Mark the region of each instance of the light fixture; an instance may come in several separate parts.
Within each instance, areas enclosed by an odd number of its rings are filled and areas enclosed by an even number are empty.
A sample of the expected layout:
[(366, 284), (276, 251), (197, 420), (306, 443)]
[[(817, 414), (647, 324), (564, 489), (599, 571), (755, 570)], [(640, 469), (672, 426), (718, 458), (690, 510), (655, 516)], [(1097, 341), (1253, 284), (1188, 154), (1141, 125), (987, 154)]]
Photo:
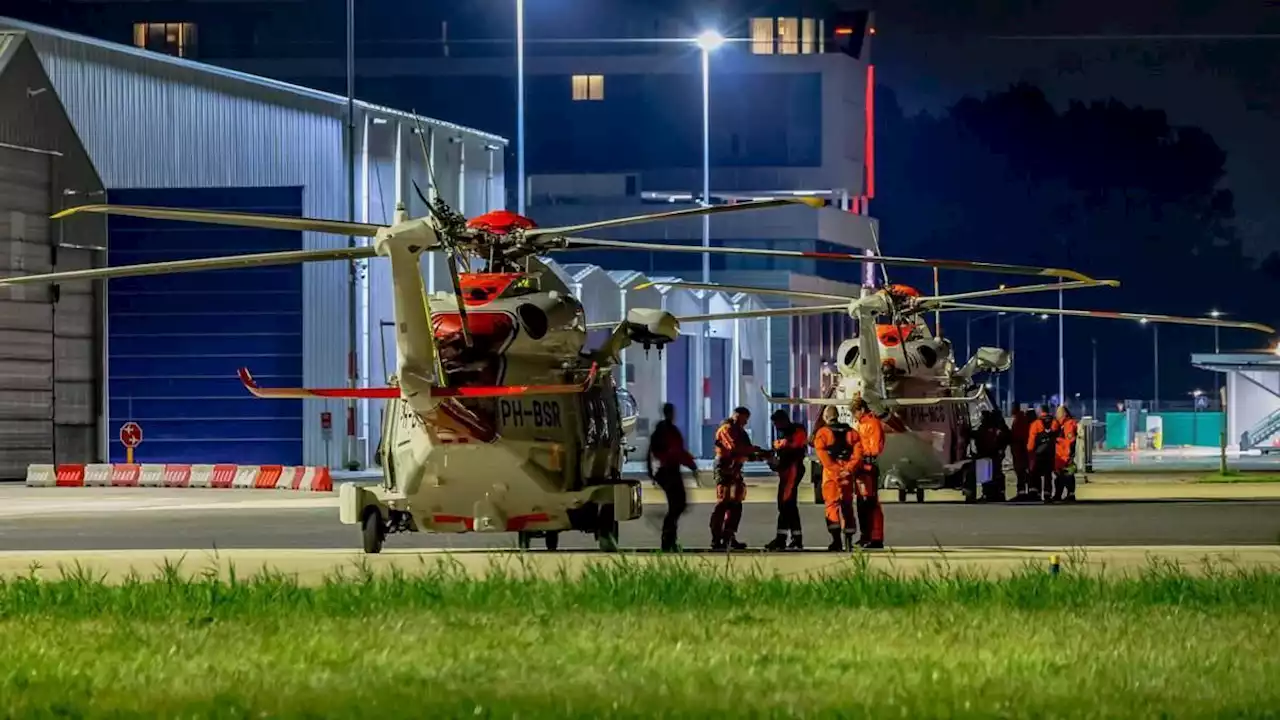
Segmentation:
[(1197, 389), (1192, 391), (1192, 393), (1193, 397), (1197, 398), (1204, 394), (1202, 390)]
[(1038, 318), (1042, 320), (1047, 320), (1049, 317), (1049, 315), (1045, 313), (1041, 313)]
[(1225, 314), (1218, 310), (1213, 310), (1208, 313), (1210, 317), (1215, 318), (1215, 319), (1220, 317)]
[(726, 40), (722, 34), (714, 30), (705, 30), (694, 39), (696, 43), (704, 52), (713, 52), (724, 44)]
[(1144, 317), (1139, 320), (1140, 324), (1144, 324), (1144, 325), (1148, 323), (1148, 319)]
[(1280, 343), (1277, 343), (1276, 347), (1273, 350), (1274, 354), (1275, 354), (1280, 357)]

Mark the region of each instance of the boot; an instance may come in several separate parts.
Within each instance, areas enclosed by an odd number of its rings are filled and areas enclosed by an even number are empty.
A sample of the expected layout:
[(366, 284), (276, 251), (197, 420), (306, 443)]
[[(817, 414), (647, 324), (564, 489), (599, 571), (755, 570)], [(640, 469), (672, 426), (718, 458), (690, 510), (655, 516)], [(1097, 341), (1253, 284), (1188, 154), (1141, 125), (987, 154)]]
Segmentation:
[(844, 548), (848, 551), (852, 552), (855, 548), (854, 533), (846, 532), (844, 535)]
[(744, 550), (748, 547), (746, 544), (739, 541), (735, 538), (731, 538), (728, 542), (728, 548), (732, 550)]
[(792, 535), (790, 544), (787, 549), (798, 551), (803, 550), (803, 546), (802, 535), (798, 533)]
[(774, 539), (764, 546), (764, 550), (768, 552), (776, 552), (786, 550), (786, 535), (779, 533)]
[(883, 541), (874, 540), (860, 540), (858, 544), (862, 549), (884, 549)]
[(838, 552), (843, 550), (843, 544), (840, 531), (838, 530), (831, 530), (830, 532), (832, 539), (832, 543), (828, 546), (827, 551), (832, 552)]
[(713, 537), (711, 546), (711, 550), (716, 551), (722, 551), (727, 549), (727, 544), (724, 538), (720, 537)]

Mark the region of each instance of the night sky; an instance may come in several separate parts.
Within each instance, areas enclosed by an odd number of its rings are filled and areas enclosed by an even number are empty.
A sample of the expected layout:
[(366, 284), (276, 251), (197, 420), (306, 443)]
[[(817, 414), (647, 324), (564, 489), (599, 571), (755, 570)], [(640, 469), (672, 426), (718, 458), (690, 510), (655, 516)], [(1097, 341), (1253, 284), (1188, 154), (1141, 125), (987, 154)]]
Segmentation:
[[(877, 31), (872, 52), (879, 80), (893, 89), (907, 112), (939, 111), (965, 94), (981, 94), (1023, 79), (1043, 88), (1054, 102), (1115, 98), (1125, 103), (1165, 109), (1172, 124), (1202, 126), (1228, 153), (1226, 185), (1236, 194), (1237, 223), (1247, 251), (1257, 258), (1280, 248), (1280, 207), (1275, 201), (1280, 169), (1280, 2), (1264, 0), (1217, 2), (1206, 0), (1004, 0), (894, 0), (877, 7)], [(1275, 36), (1244, 39), (997, 39), (1001, 36), (1197, 34), (1269, 34)]]

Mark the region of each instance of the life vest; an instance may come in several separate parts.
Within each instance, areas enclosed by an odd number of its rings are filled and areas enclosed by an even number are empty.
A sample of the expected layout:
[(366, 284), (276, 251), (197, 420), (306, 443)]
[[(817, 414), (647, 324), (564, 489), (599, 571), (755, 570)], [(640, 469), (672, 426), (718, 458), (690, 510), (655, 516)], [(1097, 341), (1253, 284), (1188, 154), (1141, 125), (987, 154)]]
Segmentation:
[(832, 431), (833, 441), (827, 448), (827, 452), (834, 460), (841, 461), (849, 460), (853, 454), (853, 448), (849, 441), (848, 434), (852, 428), (843, 422), (837, 421), (825, 426)]

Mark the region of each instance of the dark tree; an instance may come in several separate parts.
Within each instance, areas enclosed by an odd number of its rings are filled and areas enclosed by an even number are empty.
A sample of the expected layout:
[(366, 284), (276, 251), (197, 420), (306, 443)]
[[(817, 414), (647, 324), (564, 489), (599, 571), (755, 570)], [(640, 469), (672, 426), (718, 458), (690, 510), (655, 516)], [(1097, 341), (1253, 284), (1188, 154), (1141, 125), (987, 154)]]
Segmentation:
[[(1204, 316), (1211, 308), (1274, 325), (1277, 305), (1266, 300), (1280, 275), (1280, 255), (1259, 264), (1244, 255), (1234, 227), (1233, 196), (1224, 184), (1226, 153), (1199, 128), (1171, 126), (1163, 111), (1125, 105), (1117, 101), (1075, 102), (1057, 110), (1036, 87), (1020, 84), (982, 98), (965, 97), (941, 116), (906, 116), (888, 89), (878, 98), (879, 188), (872, 213), (881, 219), (886, 252), (1015, 262), (1077, 269), (1095, 277), (1120, 279), (1122, 288), (1067, 292), (1064, 306)], [(1091, 395), (1090, 339), (1098, 339), (1099, 395), (1105, 398), (1150, 398), (1154, 390), (1154, 346), (1151, 329), (1118, 321), (1068, 318), (1064, 322), (1068, 395)], [(1159, 337), (1161, 402), (1188, 400), (1191, 389), (1211, 386), (1212, 378), (1190, 366), (1190, 353), (1212, 351), (1213, 330), (1164, 325)], [(1038, 398), (1057, 391), (1057, 323), (1027, 318), (1017, 322), (1018, 391), (1023, 398)], [(942, 274), (943, 292), (1036, 280)], [(1254, 332), (1223, 330), (1223, 350), (1263, 347), (1268, 339)], [(1005, 304), (1057, 307), (1057, 293), (1005, 298)], [(995, 324), (989, 319), (973, 324), (974, 344), (995, 340)], [(953, 314), (942, 326), (963, 347), (965, 315)], [(899, 273), (900, 279), (931, 288), (932, 277)]]

